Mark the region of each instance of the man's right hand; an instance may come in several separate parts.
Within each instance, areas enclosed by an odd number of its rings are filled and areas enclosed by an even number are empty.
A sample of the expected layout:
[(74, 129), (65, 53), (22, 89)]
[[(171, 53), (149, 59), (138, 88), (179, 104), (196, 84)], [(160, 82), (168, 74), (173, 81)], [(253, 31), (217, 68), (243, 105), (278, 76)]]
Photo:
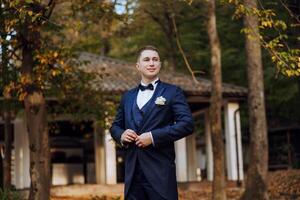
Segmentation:
[(129, 143), (134, 142), (138, 135), (135, 133), (136, 132), (130, 129), (128, 129), (124, 131), (121, 136), (121, 143), (126, 144), (124, 143)]

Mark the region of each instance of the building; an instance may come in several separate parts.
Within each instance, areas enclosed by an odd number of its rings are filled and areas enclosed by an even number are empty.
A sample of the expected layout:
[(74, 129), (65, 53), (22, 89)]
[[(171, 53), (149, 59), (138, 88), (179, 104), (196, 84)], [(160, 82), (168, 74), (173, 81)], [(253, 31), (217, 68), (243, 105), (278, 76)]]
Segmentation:
[[(115, 184), (122, 181), (124, 176), (123, 150), (115, 146), (115, 144), (112, 140), (108, 130), (103, 130), (90, 120), (76, 125), (71, 123), (68, 118), (62, 116), (49, 123), (59, 127), (58, 129), (50, 130), (50, 135), (52, 159), (52, 185), (59, 185), (81, 183)], [(195, 120), (200, 119), (200, 126), (203, 126), (203, 134), (194, 134), (176, 142), (175, 146), (176, 150), (176, 154), (177, 178), (179, 182), (195, 181), (199, 181), (205, 176), (209, 180), (213, 180), (213, 160), (208, 111), (210, 97), (211, 83), (208, 79), (199, 78), (197, 83), (193, 81), (191, 77), (177, 72), (168, 72), (161, 73), (160, 78), (163, 81), (175, 84), (179, 86), (184, 90)], [(245, 88), (229, 84), (223, 84), (223, 102), (224, 134), (227, 180), (243, 180), (244, 176), (239, 105), (245, 98), (248, 92)], [(136, 86), (140, 81), (138, 73), (135, 68), (134, 64), (109, 58), (83, 52), (79, 58), (90, 62), (84, 67), (89, 71), (93, 71), (104, 70), (107, 75), (97, 83), (104, 93), (111, 94), (120, 95), (129, 89)], [(18, 189), (30, 187), (29, 168), (29, 147), (24, 118), (18, 117), (13, 122), (14, 138), (13, 183)]]

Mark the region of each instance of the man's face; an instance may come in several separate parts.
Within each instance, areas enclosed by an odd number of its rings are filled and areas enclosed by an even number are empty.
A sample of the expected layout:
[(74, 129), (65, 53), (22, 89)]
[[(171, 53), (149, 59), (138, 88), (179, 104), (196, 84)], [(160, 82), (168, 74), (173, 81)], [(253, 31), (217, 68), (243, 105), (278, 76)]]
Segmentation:
[(157, 52), (152, 50), (143, 50), (141, 54), (136, 66), (138, 70), (144, 78), (151, 79), (149, 80), (156, 78), (160, 70), (161, 66), (161, 64), (159, 56)]

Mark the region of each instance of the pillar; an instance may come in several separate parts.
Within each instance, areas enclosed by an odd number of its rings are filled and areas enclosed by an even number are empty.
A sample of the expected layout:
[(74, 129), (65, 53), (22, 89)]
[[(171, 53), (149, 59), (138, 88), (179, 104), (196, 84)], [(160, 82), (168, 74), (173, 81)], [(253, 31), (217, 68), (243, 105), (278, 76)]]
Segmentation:
[(15, 185), (17, 189), (29, 188), (30, 186), (30, 175), (29, 171), (30, 167), (30, 157), (29, 146), (28, 133), (26, 130), (26, 124), (24, 120), (20, 118), (18, 118), (14, 120), (14, 141), (15, 161), (14, 168), (15, 176), (14, 174), (15, 180)]
[(212, 181), (213, 179), (213, 153), (212, 146), (211, 133), (210, 122), (209, 115), (209, 111), (208, 109), (205, 113), (205, 136), (206, 154), (207, 164), (206, 168), (207, 174), (207, 179), (208, 181)]
[(196, 146), (196, 136), (197, 135), (193, 134), (186, 137), (187, 151), (187, 167), (188, 177), (188, 181), (197, 181), (197, 163)]
[(105, 165), (106, 183), (107, 184), (116, 184), (117, 182), (117, 172), (116, 153), (116, 149), (115, 144), (110, 134), (108, 129), (107, 128), (104, 132), (104, 138), (105, 156), (105, 161), (106, 159)]
[(180, 182), (185, 182), (188, 180), (187, 167), (187, 157), (186, 138), (183, 138), (175, 142), (176, 161), (176, 171), (177, 181)]
[(106, 179), (105, 158), (104, 137), (104, 136), (103, 132), (97, 122), (94, 122), (94, 142), (95, 160), (95, 173), (96, 177), (95, 179), (97, 184), (104, 184), (106, 183)]
[(242, 145), (241, 136), (240, 116), (239, 111), (239, 104), (235, 102), (227, 102), (224, 107), (225, 127), (225, 138), (226, 144), (225, 142), (226, 152), (226, 158), (227, 172), (228, 180), (243, 180), (244, 177), (243, 170)]

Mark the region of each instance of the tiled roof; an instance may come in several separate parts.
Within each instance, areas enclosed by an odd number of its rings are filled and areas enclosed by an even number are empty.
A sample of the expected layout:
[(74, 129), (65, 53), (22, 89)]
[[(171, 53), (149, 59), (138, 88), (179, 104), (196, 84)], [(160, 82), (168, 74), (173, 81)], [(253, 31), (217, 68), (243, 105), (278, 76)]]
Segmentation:
[[(97, 87), (100, 87), (102, 91), (109, 93), (122, 93), (136, 86), (140, 81), (140, 76), (138, 72), (135, 67), (135, 64), (119, 60), (88, 53), (81, 53), (79, 57), (80, 60), (88, 61), (88, 63), (85, 67), (85, 70), (91, 72), (104, 72), (105, 74), (102, 80), (97, 80)], [(211, 81), (207, 79), (202, 78), (198, 78), (199, 81), (196, 84), (191, 77), (191, 76), (177, 72), (164, 71), (162, 70), (159, 76), (162, 81), (169, 83), (174, 84), (182, 88), (187, 95), (208, 96), (210, 95), (211, 85)], [(227, 97), (245, 97), (247, 94), (247, 90), (246, 88), (230, 84), (223, 83), (223, 95)]]

